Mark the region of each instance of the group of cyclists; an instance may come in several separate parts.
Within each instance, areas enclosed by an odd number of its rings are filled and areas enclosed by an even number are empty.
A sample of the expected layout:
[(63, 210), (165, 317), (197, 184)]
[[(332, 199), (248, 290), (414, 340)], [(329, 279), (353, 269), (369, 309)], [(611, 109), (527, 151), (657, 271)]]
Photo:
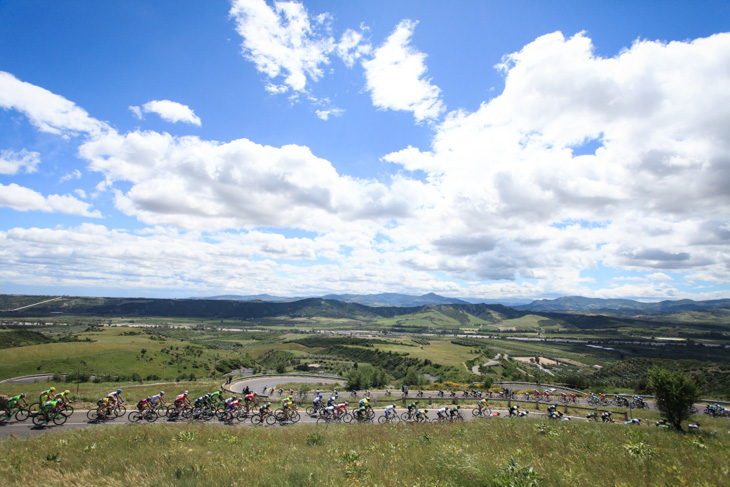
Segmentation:
[[(135, 410), (130, 413), (130, 419), (146, 419), (150, 421), (163, 414), (170, 419), (179, 417), (187, 419), (210, 419), (217, 416), (225, 422), (235, 418), (241, 421), (251, 416), (251, 422), (272, 424), (277, 421), (298, 422), (299, 416), (293, 394), (283, 395), (280, 408), (273, 411), (270, 403), (260, 403), (258, 394), (247, 389), (242, 395), (232, 395), (225, 399), (219, 390), (207, 393), (191, 401), (188, 390), (176, 395), (169, 407), (165, 400), (165, 391), (160, 391), (137, 402)], [(40, 393), (37, 403), (29, 404), (25, 392), (9, 398), (5, 410), (0, 412), (0, 421), (6, 421), (13, 417), (21, 422), (32, 416), (35, 424), (62, 424), (73, 410), (69, 390), (57, 391), (54, 386)], [(340, 401), (338, 390), (334, 388), (326, 401), (322, 392), (316, 390), (312, 404), (305, 412), (323, 421), (372, 422), (375, 418), (369, 390), (351, 411), (349, 401)], [(88, 412), (89, 419), (112, 419), (125, 413), (122, 388), (112, 391), (97, 401), (97, 409)], [(428, 417), (429, 410), (418, 406), (418, 401), (411, 401), (400, 417), (396, 404), (388, 404), (378, 421), (382, 423), (402, 421), (424, 422), (431, 421)], [(436, 416), (433, 421), (464, 420), (459, 405), (434, 408)], [(472, 413), (475, 417), (498, 417), (500, 412), (492, 412), (488, 405), (487, 395), (477, 391), (471, 391), (479, 399)], [(730, 410), (719, 404), (706, 406), (704, 413), (713, 416), (730, 415)], [(589, 421), (613, 422), (611, 412), (605, 411), (600, 414), (592, 412), (585, 417)], [(558, 410), (557, 403), (547, 407), (547, 418), (561, 420), (570, 419)], [(529, 415), (528, 410), (521, 410), (517, 402), (508, 407), (509, 417), (524, 417)], [(589, 393), (588, 403), (605, 404), (609, 401), (605, 394)], [(562, 393), (555, 399), (559, 402), (576, 402), (575, 394)], [(634, 396), (631, 401), (633, 405), (646, 404), (640, 396)], [(616, 395), (613, 402), (629, 401), (625, 396)], [(513, 393), (500, 391), (500, 395)], [(630, 420), (630, 424), (641, 424)]]

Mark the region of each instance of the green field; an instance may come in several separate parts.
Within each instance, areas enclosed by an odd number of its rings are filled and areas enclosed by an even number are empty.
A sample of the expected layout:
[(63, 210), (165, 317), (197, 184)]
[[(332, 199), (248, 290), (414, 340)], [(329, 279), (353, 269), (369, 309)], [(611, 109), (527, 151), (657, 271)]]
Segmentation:
[(730, 438), (725, 432), (726, 424), (710, 420), (703, 435), (685, 435), (652, 427), (588, 423), (584, 421), (555, 422), (527, 419), (497, 419), (460, 424), (396, 425), (391, 427), (367, 425), (338, 425), (327, 428), (305, 425), (288, 428), (231, 428), (209, 424), (131, 425), (56, 432), (25, 439), (0, 439), (0, 476), (6, 485), (32, 485), (42, 479), (43, 485), (110, 486), (204, 485), (231, 486), (244, 484), (255, 486), (340, 486), (344, 485), (473, 487), (496, 486), (613, 485), (617, 486), (680, 485), (722, 486), (727, 484)]

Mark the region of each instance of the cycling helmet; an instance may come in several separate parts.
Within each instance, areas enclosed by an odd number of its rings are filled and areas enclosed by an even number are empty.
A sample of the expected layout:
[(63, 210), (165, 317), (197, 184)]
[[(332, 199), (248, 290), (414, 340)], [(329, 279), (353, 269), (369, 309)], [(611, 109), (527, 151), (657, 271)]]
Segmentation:
[(65, 390), (64, 394), (65, 393), (66, 394), (70, 394), (70, 390)]
[(321, 393), (317, 396), (320, 398), (324, 397), (323, 396)]
[(117, 393), (122, 393), (122, 389), (120, 387), (118, 390), (117, 388)]
[(397, 406), (394, 404), (392, 404), (392, 407), (394, 408)]
[(350, 404), (348, 403), (350, 402), (346, 401), (344, 402), (345, 406), (348, 406)]
[(160, 395), (164, 395), (165, 394), (164, 391), (160, 391)]
[(186, 395), (188, 395), (188, 391), (186, 390), (184, 393), (184, 395), (188, 396)]
[(52, 387), (48, 390), (52, 392), (56, 391), (55, 390), (55, 387)]
[(21, 393), (21, 397), (24, 397), (22, 398), (26, 397), (26, 394), (25, 393)]
[(234, 395), (233, 397), (232, 395), (232, 399), (235, 400), (238, 398)]
[(292, 400), (293, 398), (292, 394), (291, 396), (290, 394), (288, 397), (289, 400)]

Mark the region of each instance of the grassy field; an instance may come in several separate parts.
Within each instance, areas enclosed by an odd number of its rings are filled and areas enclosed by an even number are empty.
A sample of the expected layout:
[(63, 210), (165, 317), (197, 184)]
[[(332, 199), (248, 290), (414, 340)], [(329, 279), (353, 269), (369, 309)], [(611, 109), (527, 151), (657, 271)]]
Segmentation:
[(730, 472), (727, 461), (730, 444), (726, 421), (702, 426), (720, 430), (717, 434), (685, 435), (652, 427), (580, 422), (550, 422), (528, 419), (516, 420), (496, 419), (461, 424), (397, 425), (390, 427), (366, 425), (341, 425), (323, 428), (308, 424), (289, 428), (232, 428), (208, 424), (150, 425), (131, 425), (61, 431), (24, 439), (0, 440), (0, 477), (7, 486), (36, 484), (74, 486), (230, 485), (275, 486), (438, 486), (442, 487), (596, 485), (631, 486), (687, 485), (725, 486)]

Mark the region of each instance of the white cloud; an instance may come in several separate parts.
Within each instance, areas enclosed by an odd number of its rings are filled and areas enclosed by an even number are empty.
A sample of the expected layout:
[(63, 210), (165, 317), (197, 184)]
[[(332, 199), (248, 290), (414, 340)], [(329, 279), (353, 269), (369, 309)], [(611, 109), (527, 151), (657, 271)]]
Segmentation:
[(307, 12), (302, 4), (294, 2), (275, 2), (273, 8), (269, 7), (264, 0), (234, 0), (230, 10), (230, 15), (236, 23), (236, 30), (242, 38), (242, 55), (256, 65), (257, 69), (272, 79), (283, 76), (285, 85), (295, 91), (305, 91), (308, 81), (317, 81), (323, 74), (321, 66), (329, 64), (329, 56), (335, 47), (334, 40), (326, 34), (329, 21), (328, 16), (321, 16), (314, 19), (314, 24), (310, 20)]
[(97, 218), (101, 217), (100, 212), (90, 210), (91, 205), (81, 201), (70, 195), (49, 195), (45, 197), (40, 193), (28, 188), (20, 186), (16, 184), (4, 185), (0, 184), (0, 207), (8, 207), (20, 212), (36, 211), (74, 215)]
[(0, 151), (0, 174), (9, 175), (16, 175), (21, 169), (27, 174), (36, 172), (38, 166), (40, 162), (40, 154), (37, 152), (33, 152), (23, 149), (19, 151), (9, 150), (4, 150)]
[(370, 54), (372, 50), (372, 46), (364, 40), (363, 32), (368, 30), (366, 26), (361, 26), (361, 31), (359, 32), (352, 29), (347, 29), (341, 37), (340, 41), (336, 47), (336, 54), (340, 57), (347, 67), (352, 68), (359, 59)]
[[(637, 270), (696, 272), (704, 279), (730, 279), (730, 274), (722, 263), (730, 261), (728, 221), (730, 209), (730, 104), (717, 104), (730, 98), (730, 35), (722, 34), (689, 42), (658, 43), (641, 40), (612, 59), (595, 56), (590, 40), (583, 33), (568, 39), (557, 33), (539, 38), (504, 60), (505, 91), (473, 113), (452, 112), (438, 128), (429, 151), (410, 147), (382, 158), (409, 171), (425, 171), (430, 204), (414, 210), (415, 218), (406, 226), (386, 232), (398, 243), (410, 242), (428, 255), (452, 255), (447, 268), (438, 258), (438, 267), (466, 279), (470, 273), (480, 279), (516, 279), (520, 276), (555, 284), (561, 294), (572, 289), (588, 294), (574, 270), (604, 265)], [(575, 155), (573, 148), (594, 138), (602, 144), (594, 154)], [(578, 222), (563, 228), (555, 226), (566, 221)]]
[(164, 120), (173, 123), (182, 122), (193, 125), (201, 126), (201, 119), (195, 115), (194, 111), (187, 106), (179, 103), (168, 100), (155, 100), (145, 103), (142, 107), (130, 106), (129, 108), (138, 118), (142, 118), (142, 113), (155, 113)]
[(77, 106), (72, 102), (43, 88), (19, 80), (10, 73), (0, 71), (0, 107), (7, 109), (13, 109), (24, 113), (31, 123), (41, 131), (61, 135), (66, 137), (81, 134), (97, 134), (109, 130), (107, 125), (89, 116), (87, 112)]
[(418, 51), (410, 45), (411, 39), (416, 23), (405, 19), (397, 27), (384, 44), (375, 50), (373, 58), (362, 63), (365, 70), (368, 91), (370, 91), (373, 103), (377, 108), (397, 110), (411, 111), (417, 121), (436, 119), (445, 109), (441, 100), (441, 90), (431, 83), (430, 79), (424, 77), (427, 70), (425, 63), (426, 55)]
[(82, 174), (80, 170), (76, 169), (75, 170), (61, 177), (60, 182), (66, 182), (75, 179), (80, 179)]
[(319, 118), (326, 121), (328, 120), (330, 116), (337, 117), (341, 116), (345, 113), (343, 109), (335, 108), (330, 108), (328, 109), (316, 110), (315, 112), (318, 117)]
[(392, 192), (384, 184), (339, 175), (330, 162), (314, 156), (307, 147), (290, 145), (279, 148), (260, 145), (245, 139), (222, 143), (201, 140), (195, 137), (179, 137), (153, 132), (134, 132), (126, 135), (112, 134), (89, 141), (80, 147), (79, 154), (90, 161), (90, 169), (104, 173), (109, 185), (119, 180), (133, 184), (129, 190), (116, 193), (116, 206), (126, 214), (135, 216), (145, 223), (157, 225), (175, 225), (182, 228), (208, 230), (227, 228), (250, 228), (254, 226), (292, 227), (315, 231), (328, 231), (366, 222), (385, 222), (392, 218), (406, 217), (408, 213), (410, 191)]

